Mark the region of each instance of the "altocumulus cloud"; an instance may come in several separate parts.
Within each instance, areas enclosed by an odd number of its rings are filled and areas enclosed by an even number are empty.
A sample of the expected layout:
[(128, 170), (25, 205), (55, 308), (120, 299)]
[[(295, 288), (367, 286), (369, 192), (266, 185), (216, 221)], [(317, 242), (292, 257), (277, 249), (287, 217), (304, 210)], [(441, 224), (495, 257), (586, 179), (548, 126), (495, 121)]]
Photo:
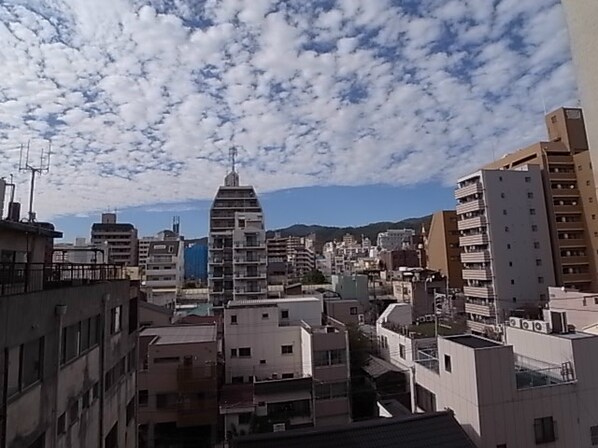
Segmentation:
[(18, 144), (51, 137), (54, 149), (52, 172), (41, 181), (37, 202), (41, 217), (92, 212), (108, 205), (121, 207), (210, 198), (223, 176), (229, 146), (239, 146), (243, 181), (253, 183), (262, 191), (313, 185), (413, 184), (433, 180), (447, 183), (485, 161), (542, 136), (543, 97), (548, 107), (574, 103), (576, 96), (564, 22), (558, 0), (288, 0), (152, 0), (4, 0), (0, 5), (0, 176), (15, 172), (19, 157)]

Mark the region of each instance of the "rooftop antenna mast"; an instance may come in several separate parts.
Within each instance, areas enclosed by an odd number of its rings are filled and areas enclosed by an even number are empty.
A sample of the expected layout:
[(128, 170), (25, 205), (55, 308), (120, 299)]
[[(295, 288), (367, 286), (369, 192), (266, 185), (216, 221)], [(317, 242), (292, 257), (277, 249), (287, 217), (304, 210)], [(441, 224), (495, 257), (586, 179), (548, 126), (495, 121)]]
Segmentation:
[(27, 143), (25, 157), (22, 156), (25, 149), (21, 144), (20, 152), (19, 171), (26, 171), (30, 172), (31, 179), (30, 182), (30, 194), (29, 199), (28, 222), (33, 223), (35, 220), (36, 216), (33, 210), (34, 197), (36, 176), (48, 173), (50, 169), (51, 146), (51, 142), (50, 140), (47, 149), (42, 147), (40, 155), (39, 163), (37, 166), (30, 158), (30, 142)]
[(238, 154), (238, 149), (235, 147), (231, 147), (229, 150), (229, 156), (231, 164), (232, 171), (231, 172), (235, 173), (236, 171), (236, 157)]

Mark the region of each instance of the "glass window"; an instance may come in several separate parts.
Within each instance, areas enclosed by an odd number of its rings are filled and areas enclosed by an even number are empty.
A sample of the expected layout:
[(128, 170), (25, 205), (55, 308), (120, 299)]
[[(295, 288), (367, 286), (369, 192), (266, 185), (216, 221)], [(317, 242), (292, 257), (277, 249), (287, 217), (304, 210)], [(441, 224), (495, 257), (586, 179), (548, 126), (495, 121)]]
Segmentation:
[(288, 319), (289, 317), (289, 311), (287, 310), (282, 310), (281, 313), (281, 318), (284, 319)]
[(591, 428), (590, 426), (591, 445), (593, 446), (598, 445), (598, 426), (592, 426)]
[(418, 384), (416, 384), (415, 392), (416, 394), (416, 403), (418, 407), (424, 411), (429, 412), (436, 412), (436, 399), (435, 394)]
[(79, 401), (75, 400), (71, 405), (69, 408), (69, 423), (71, 426), (77, 422), (78, 422), (79, 418)]
[(239, 348), (239, 357), (251, 357), (251, 348), (249, 347), (241, 347), (243, 348)]
[(237, 324), (237, 316), (235, 315), (231, 315), (230, 318), (230, 323), (233, 324)]
[(60, 435), (65, 433), (66, 431), (66, 413), (64, 413), (58, 418), (57, 427), (57, 434)]
[(115, 334), (121, 331), (122, 323), (122, 306), (118, 306), (111, 309), (111, 334)]
[(148, 390), (139, 390), (138, 401), (139, 399), (139, 405), (140, 407), (144, 407), (148, 405), (148, 399), (149, 397)]
[(232, 348), (231, 350), (230, 348), (230, 354), (231, 358), (233, 357), (237, 357), (237, 350), (236, 348)]
[(11, 396), (16, 393), (20, 390), (20, 368), (21, 346), (16, 346), (8, 350), (8, 385), (7, 396)]
[(90, 319), (86, 319), (81, 322), (81, 326), (80, 330), (81, 334), (80, 341), (80, 352), (83, 352), (87, 350), (90, 346), (90, 339), (89, 335), (90, 325)]
[(126, 420), (127, 424), (129, 424), (133, 418), (135, 413), (135, 406), (134, 399), (135, 398), (131, 399), (127, 405), (126, 410)]
[(281, 353), (284, 354), (292, 354), (293, 352), (293, 346), (291, 345), (285, 345), (281, 346)]
[(27, 343), (23, 345), (22, 362), (22, 387), (26, 387), (38, 381), (42, 378), (42, 374), (43, 352), (44, 342), (43, 338), (41, 338)]
[(550, 417), (536, 418), (534, 421), (534, 426), (535, 440), (536, 444), (540, 444), (553, 442), (556, 440), (554, 428), (554, 424), (553, 417), (549, 416)]
[(357, 315), (358, 313), (358, 308), (356, 307), (350, 307), (350, 314), (353, 315)]
[(399, 356), (403, 359), (405, 359), (405, 345), (403, 344), (399, 344)]
[(79, 341), (79, 323), (63, 328), (62, 335), (62, 350), (61, 361), (63, 364), (73, 359), (78, 355)]

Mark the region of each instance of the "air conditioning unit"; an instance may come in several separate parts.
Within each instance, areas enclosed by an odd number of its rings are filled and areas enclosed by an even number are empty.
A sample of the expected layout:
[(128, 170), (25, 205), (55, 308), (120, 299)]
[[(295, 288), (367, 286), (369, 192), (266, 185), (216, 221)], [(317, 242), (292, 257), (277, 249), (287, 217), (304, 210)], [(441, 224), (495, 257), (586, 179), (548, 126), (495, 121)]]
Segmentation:
[(541, 321), (538, 320), (533, 322), (533, 328), (535, 332), (543, 333), (547, 334), (551, 333), (551, 329), (550, 324), (549, 322)]
[(533, 321), (526, 320), (522, 320), (521, 323), (521, 328), (526, 330), (533, 331)]
[(508, 323), (509, 321), (509, 326), (517, 328), (522, 328), (522, 323), (523, 319), (522, 318), (514, 317), (510, 317)]

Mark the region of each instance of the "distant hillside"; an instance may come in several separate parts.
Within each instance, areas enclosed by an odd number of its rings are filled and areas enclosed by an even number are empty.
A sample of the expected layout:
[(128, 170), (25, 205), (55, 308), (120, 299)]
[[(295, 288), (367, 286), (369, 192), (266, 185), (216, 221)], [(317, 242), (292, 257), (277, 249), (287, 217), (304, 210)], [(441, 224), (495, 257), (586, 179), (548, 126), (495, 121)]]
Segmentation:
[(431, 215), (417, 218), (410, 218), (397, 222), (378, 222), (359, 227), (330, 227), (326, 226), (297, 224), (283, 229), (279, 229), (267, 232), (268, 237), (273, 236), (275, 232), (279, 232), (283, 236), (306, 236), (312, 233), (316, 233), (316, 248), (319, 249), (325, 242), (335, 240), (341, 240), (344, 235), (348, 233), (360, 240), (362, 235), (368, 237), (375, 244), (378, 233), (391, 229), (409, 228), (414, 229), (419, 233), (423, 223), (428, 229), (431, 221)]
[[(362, 235), (368, 237), (375, 245), (378, 233), (383, 232), (389, 229), (395, 229), (410, 228), (416, 230), (419, 234), (423, 223), (428, 230), (431, 220), (431, 215), (417, 218), (410, 218), (397, 222), (378, 222), (359, 227), (332, 227), (326, 226), (297, 224), (286, 228), (267, 231), (267, 237), (273, 237), (275, 232), (279, 232), (283, 237), (288, 236), (306, 236), (312, 233), (316, 233), (316, 249), (319, 251), (325, 242), (335, 240), (341, 240), (344, 235), (348, 233), (352, 235), (359, 241)], [(207, 244), (207, 237), (202, 238), (186, 240), (187, 246), (194, 243), (205, 245)]]

